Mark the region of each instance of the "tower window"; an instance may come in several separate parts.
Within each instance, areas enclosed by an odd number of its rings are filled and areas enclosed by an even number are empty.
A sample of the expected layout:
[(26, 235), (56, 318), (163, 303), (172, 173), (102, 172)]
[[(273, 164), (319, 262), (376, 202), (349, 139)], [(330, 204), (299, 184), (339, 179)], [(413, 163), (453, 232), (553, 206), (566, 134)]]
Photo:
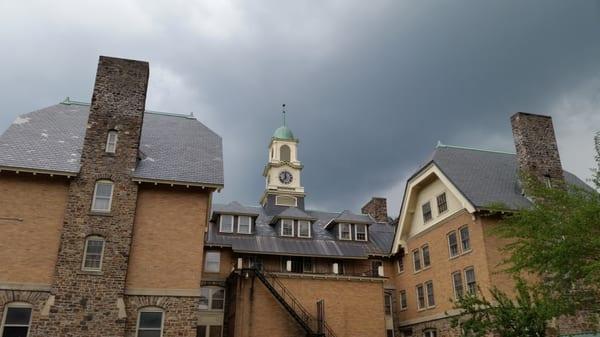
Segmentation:
[(19, 336), (27, 336), (30, 329), (32, 308), (28, 303), (11, 303), (7, 305), (4, 313), (0, 331), (4, 337)]
[(276, 196), (275, 199), (275, 204), (279, 206), (286, 206), (293, 207), (297, 207), (297, 200), (295, 197), (287, 196)]
[(289, 162), (291, 161), (291, 151), (289, 146), (287, 145), (282, 145), (280, 148), (280, 161)]
[(107, 212), (111, 211), (111, 205), (113, 193), (113, 182), (105, 180), (96, 182), (94, 193), (92, 207), (92, 211)]
[(108, 153), (115, 153), (117, 144), (118, 135), (117, 131), (112, 130), (108, 132), (107, 140), (106, 145), (105, 151)]
[(158, 337), (162, 336), (164, 315), (163, 310), (159, 308), (144, 308), (139, 312), (137, 330), (137, 337)]
[(103, 255), (104, 245), (105, 241), (104, 238), (97, 236), (91, 236), (86, 239), (85, 243), (84, 258), (82, 269), (88, 271), (99, 271), (101, 270)]

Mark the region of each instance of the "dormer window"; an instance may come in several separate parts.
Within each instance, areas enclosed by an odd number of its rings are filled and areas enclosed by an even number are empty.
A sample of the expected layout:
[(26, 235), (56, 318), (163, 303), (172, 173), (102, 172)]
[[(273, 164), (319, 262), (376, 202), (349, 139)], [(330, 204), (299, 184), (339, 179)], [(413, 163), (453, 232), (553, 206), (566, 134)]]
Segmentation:
[(355, 240), (360, 241), (367, 241), (367, 225), (363, 224), (356, 224), (355, 227)]
[(340, 223), (339, 226), (339, 239), (342, 240), (350, 240), (352, 239), (351, 232), (351, 226), (353, 225), (346, 223)]
[(108, 132), (108, 133), (105, 151), (108, 153), (115, 153), (116, 151), (118, 135), (117, 131), (113, 130), (112, 130)]
[(252, 221), (250, 216), (239, 216), (238, 219), (238, 233), (243, 234), (251, 234), (251, 225)]
[(311, 225), (309, 221), (303, 220), (299, 220), (298, 223), (298, 237), (305, 238), (310, 238), (311, 236)]
[(281, 224), (280, 222), (281, 230), (281, 236), (293, 237), (294, 235), (294, 221), (291, 219), (281, 219)]
[(221, 215), (220, 218), (220, 232), (227, 233), (232, 233), (233, 231), (234, 216), (232, 215)]

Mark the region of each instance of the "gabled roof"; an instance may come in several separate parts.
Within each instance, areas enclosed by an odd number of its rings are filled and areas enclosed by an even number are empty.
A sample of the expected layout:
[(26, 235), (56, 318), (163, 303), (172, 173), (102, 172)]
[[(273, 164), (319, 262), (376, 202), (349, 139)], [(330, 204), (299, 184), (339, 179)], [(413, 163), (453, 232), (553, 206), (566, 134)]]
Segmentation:
[(280, 219), (288, 219), (305, 220), (312, 221), (316, 220), (316, 218), (296, 207), (288, 207), (281, 211), (280, 213), (273, 217), (271, 223), (273, 223)]
[[(223, 186), (224, 180), (223, 175), (222, 142), (220, 137), (193, 117), (145, 111), (140, 146), (141, 159), (133, 175), (133, 179), (195, 184), (219, 187)], [(89, 104), (83, 103), (70, 102), (59, 104), (19, 116), (0, 138), (0, 168), (7, 168), (44, 171), (57, 174), (74, 175), (78, 173), (80, 168), (80, 160), (89, 112)]]
[(227, 204), (214, 204), (212, 212), (213, 212), (213, 220), (215, 220), (215, 215), (220, 214), (242, 215), (257, 216), (259, 215), (254, 208), (246, 207), (239, 203), (234, 201)]
[(333, 218), (326, 224), (326, 228), (328, 228), (332, 225), (338, 223), (347, 223), (370, 224), (376, 222), (373, 218), (368, 215), (362, 214), (355, 214), (348, 210), (343, 210), (337, 217)]
[[(220, 234), (218, 224), (210, 222), (206, 242), (206, 246), (219, 246), (230, 247), (237, 252), (264, 254), (318, 256), (336, 258), (367, 258), (371, 256), (383, 256), (389, 253), (393, 239), (394, 227), (387, 224), (372, 222), (369, 228), (368, 242), (362, 242), (337, 240), (337, 234), (325, 228), (326, 224), (332, 219), (340, 215), (337, 213), (325, 212), (310, 210), (301, 211), (315, 220), (311, 225), (311, 239), (299, 238), (281, 237), (275, 227), (271, 225), (273, 219), (282, 213), (270, 213), (262, 207), (252, 207), (244, 206), (252, 209), (260, 215), (256, 218), (254, 231), (253, 235), (235, 234)], [(224, 205), (214, 205), (215, 210), (221, 209)]]

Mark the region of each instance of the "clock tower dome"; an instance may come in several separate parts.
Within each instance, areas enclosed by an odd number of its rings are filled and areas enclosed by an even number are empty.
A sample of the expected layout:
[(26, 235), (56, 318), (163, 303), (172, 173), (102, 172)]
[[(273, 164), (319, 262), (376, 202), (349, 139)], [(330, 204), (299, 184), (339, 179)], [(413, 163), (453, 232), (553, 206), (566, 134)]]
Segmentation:
[(271, 139), (269, 146), (268, 161), (263, 172), (265, 179), (265, 191), (261, 199), (261, 204), (265, 207), (297, 207), (304, 210), (304, 189), (301, 184), (301, 179), (300, 175), (303, 167), (299, 160), (297, 151), (298, 141), (294, 136), (290, 128), (287, 127), (285, 117), (285, 105), (283, 105), (283, 125), (276, 129)]

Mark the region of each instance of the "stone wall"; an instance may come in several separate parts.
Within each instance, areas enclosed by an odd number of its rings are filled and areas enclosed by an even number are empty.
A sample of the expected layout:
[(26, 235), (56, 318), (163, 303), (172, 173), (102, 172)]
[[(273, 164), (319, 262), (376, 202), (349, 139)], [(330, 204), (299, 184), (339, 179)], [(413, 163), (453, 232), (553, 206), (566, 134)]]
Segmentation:
[(198, 315), (199, 297), (151, 296), (126, 296), (125, 303), (127, 310), (126, 337), (136, 337), (138, 313), (140, 309), (149, 307), (163, 309), (164, 315), (163, 336), (192, 337), (196, 337), (196, 327), (198, 320)]

